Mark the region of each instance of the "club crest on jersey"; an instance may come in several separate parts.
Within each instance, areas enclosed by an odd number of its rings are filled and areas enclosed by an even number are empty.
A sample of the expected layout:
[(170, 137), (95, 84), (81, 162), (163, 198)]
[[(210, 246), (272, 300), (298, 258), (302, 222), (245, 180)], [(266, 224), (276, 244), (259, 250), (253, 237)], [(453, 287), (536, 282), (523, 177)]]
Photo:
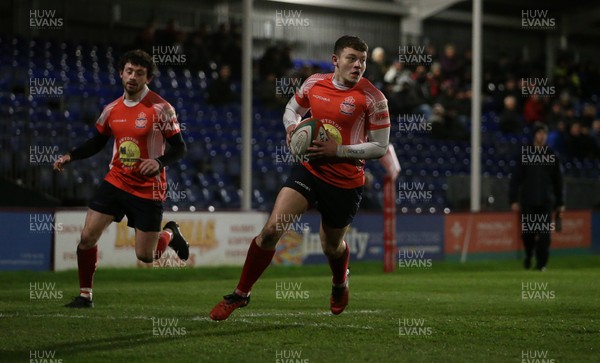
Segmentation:
[(135, 121), (135, 127), (138, 128), (145, 128), (147, 123), (146, 113), (142, 112), (138, 114), (138, 116)]
[(348, 115), (352, 115), (355, 109), (355, 99), (351, 96), (347, 96), (344, 100), (340, 105), (340, 112), (343, 114)]

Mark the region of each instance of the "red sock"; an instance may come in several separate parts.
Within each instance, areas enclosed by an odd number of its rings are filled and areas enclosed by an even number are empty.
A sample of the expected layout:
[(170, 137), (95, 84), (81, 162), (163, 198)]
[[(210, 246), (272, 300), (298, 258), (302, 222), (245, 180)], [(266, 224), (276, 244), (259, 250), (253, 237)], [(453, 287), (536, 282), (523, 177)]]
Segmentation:
[(269, 265), (275, 253), (275, 249), (271, 250), (263, 249), (256, 244), (256, 238), (254, 238), (251, 243), (248, 251), (239, 282), (237, 286), (237, 293), (248, 294), (254, 284)]
[(154, 259), (156, 260), (160, 259), (165, 250), (169, 244), (171, 240), (172, 236), (172, 234), (166, 231), (161, 231), (163, 232), (160, 232), (158, 241), (155, 252)]
[(92, 248), (85, 250), (77, 249), (77, 254), (78, 270), (80, 289), (80, 295), (91, 299), (92, 297), (93, 276), (96, 270), (98, 258), (98, 249), (97, 245)]
[(330, 267), (333, 274), (333, 278), (332, 280), (333, 284), (338, 285), (343, 285), (346, 280), (346, 272), (348, 268), (350, 253), (348, 244), (344, 240), (343, 242), (345, 246), (345, 249), (342, 255), (336, 259), (328, 258)]

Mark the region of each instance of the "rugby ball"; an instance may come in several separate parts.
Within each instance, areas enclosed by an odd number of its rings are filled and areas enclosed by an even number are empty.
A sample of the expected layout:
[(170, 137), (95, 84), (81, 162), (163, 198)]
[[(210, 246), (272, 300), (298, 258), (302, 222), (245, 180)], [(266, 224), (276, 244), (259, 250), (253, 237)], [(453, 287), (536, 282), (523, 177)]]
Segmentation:
[(290, 145), (289, 145), (291, 154), (296, 155), (305, 155), (314, 140), (321, 141), (326, 141), (327, 139), (326, 131), (321, 120), (314, 118), (309, 118), (300, 122), (294, 130), (290, 138)]

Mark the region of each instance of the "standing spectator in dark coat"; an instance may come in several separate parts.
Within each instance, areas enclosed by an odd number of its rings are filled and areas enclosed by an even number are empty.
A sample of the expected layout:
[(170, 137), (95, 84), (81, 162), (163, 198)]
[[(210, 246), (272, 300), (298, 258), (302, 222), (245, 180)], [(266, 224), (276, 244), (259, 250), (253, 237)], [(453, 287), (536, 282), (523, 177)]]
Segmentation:
[(522, 147), (521, 157), (510, 179), (509, 200), (513, 211), (520, 211), (522, 237), (525, 250), (524, 268), (530, 269), (534, 251), (536, 258), (536, 270), (544, 271), (548, 262), (551, 239), (551, 232), (556, 226), (552, 221), (552, 212), (555, 211), (559, 217), (564, 210), (562, 169), (557, 156), (546, 144), (547, 134), (547, 127), (540, 123), (535, 123), (533, 130), (533, 140), (532, 145)]

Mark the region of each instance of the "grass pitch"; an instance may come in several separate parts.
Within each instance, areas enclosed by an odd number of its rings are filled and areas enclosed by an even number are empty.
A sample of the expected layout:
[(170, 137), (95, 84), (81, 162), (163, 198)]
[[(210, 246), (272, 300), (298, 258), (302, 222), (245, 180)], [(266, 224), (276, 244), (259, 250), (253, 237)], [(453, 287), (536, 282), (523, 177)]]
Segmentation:
[(55, 273), (0, 272), (0, 362), (11, 362), (290, 362), (599, 362), (600, 356), (600, 256), (551, 258), (549, 270), (542, 273), (522, 270), (518, 261), (461, 264), (436, 262), (429, 269), (403, 268), (392, 274), (383, 274), (380, 263), (351, 263), (350, 305), (343, 314), (334, 317), (329, 313), (330, 273), (327, 266), (270, 267), (255, 287), (250, 305), (235, 312), (226, 322), (212, 322), (207, 315), (221, 297), (235, 288), (241, 268), (160, 269), (99, 269), (95, 278), (95, 309), (71, 310), (61, 306), (78, 293), (76, 271)]

